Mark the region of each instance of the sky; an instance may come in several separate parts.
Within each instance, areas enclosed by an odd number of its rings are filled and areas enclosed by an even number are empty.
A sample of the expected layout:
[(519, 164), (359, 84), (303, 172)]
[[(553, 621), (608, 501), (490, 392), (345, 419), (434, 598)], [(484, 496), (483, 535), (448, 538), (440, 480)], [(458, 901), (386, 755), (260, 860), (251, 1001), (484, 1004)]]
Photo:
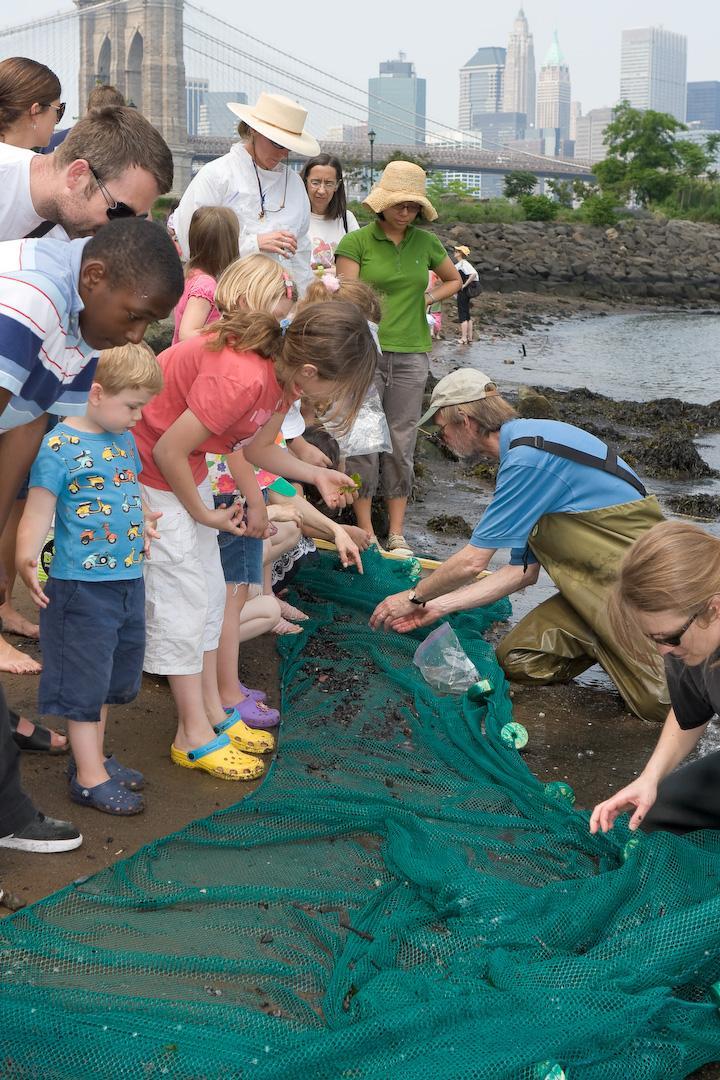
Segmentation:
[[(492, 4), (455, 4), (445, 7), (436, 0), (415, 0), (414, 4), (373, 0), (351, 5), (345, 1), (305, 4), (284, 0), (239, 5), (236, 0), (197, 0), (198, 6), (295, 55), (363, 87), (369, 76), (377, 74), (379, 61), (394, 58), (401, 49), (415, 65), (417, 74), (427, 79), (429, 118), (453, 126), (457, 124), (459, 69), (480, 46), (505, 46), (518, 6), (517, 0), (497, 0)], [(536, 64), (539, 69), (556, 28), (562, 49), (570, 68), (573, 99), (581, 102), (584, 110), (614, 104), (618, 98), (621, 30), (632, 27), (659, 25), (688, 37), (688, 80), (720, 79), (720, 5), (706, 0), (688, 0), (680, 5), (670, 0), (606, 0), (602, 5), (566, 0), (527, 0), (525, 11), (535, 43)], [(21, 9), (15, 0), (0, 0), (0, 27), (18, 24)], [(60, 0), (31, 0), (33, 18), (71, 8)]]

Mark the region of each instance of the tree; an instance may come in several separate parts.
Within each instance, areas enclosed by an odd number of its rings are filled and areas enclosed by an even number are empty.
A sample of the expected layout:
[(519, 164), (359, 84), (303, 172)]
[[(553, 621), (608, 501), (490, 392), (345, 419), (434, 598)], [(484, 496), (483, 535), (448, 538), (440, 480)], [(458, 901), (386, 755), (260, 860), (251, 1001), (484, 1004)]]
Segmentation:
[(574, 192), (573, 183), (568, 180), (554, 179), (556, 180), (549, 180), (546, 186), (549, 192), (553, 195), (559, 206), (568, 209), (572, 209)]
[(554, 220), (558, 213), (559, 205), (557, 202), (545, 195), (537, 195), (527, 194), (520, 197), (519, 202), (525, 214), (526, 220), (533, 221), (550, 221)]
[(605, 130), (605, 140), (608, 150), (607, 158), (595, 165), (594, 171), (603, 191), (625, 200), (632, 196), (641, 205), (664, 200), (672, 194), (681, 178), (696, 177), (708, 172), (714, 161), (717, 144), (708, 139), (705, 148), (689, 141), (676, 138), (677, 133), (687, 130), (686, 126), (669, 114), (654, 111), (633, 109), (626, 100), (618, 106), (612, 121)]
[(530, 172), (521, 170), (513, 170), (505, 175), (503, 185), (503, 192), (506, 198), (511, 199), (520, 200), (522, 196), (530, 196), (538, 184), (538, 180), (536, 175)]
[(455, 179), (448, 182), (444, 179), (443, 174), (439, 172), (433, 172), (428, 176), (427, 194), (433, 204), (442, 199), (474, 199), (474, 195), (462, 181)]
[(428, 173), (432, 168), (432, 161), (429, 155), (423, 154), (412, 155), (397, 151), (393, 151), (384, 161), (378, 163), (377, 167), (381, 170), (385, 168), (387, 164), (393, 161), (407, 161), (418, 165)]

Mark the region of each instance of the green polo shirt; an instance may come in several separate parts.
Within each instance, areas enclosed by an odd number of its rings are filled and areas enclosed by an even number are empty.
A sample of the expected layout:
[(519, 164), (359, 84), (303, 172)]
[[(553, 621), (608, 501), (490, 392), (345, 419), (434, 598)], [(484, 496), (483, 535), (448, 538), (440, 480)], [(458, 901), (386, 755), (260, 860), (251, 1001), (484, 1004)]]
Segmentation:
[(335, 252), (336, 257), (344, 256), (359, 264), (361, 280), (373, 286), (380, 296), (383, 314), (379, 327), (380, 344), (384, 351), (405, 353), (428, 352), (431, 348), (431, 338), (426, 316), (425, 292), (428, 287), (430, 269), (435, 270), (447, 256), (447, 252), (435, 234), (412, 225), (408, 226), (403, 241), (398, 246), (386, 236), (378, 222), (374, 222), (358, 230), (348, 233), (342, 238)]

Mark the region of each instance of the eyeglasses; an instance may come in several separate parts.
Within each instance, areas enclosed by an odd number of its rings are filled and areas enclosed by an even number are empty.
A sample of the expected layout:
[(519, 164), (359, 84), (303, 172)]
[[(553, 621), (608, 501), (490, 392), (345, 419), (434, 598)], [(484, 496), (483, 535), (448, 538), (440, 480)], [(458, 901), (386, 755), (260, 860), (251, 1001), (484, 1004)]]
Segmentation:
[(705, 612), (706, 608), (703, 608), (692, 615), (683, 625), (678, 631), (668, 635), (658, 635), (648, 634), (647, 637), (655, 644), (661, 646), (676, 647), (680, 646), (682, 638), (699, 616)]
[(53, 103), (43, 103), (44, 107), (53, 108), (56, 112), (56, 124), (61, 121), (65, 113), (66, 107), (66, 103), (62, 102), (58, 105), (54, 105)]
[(309, 179), (307, 182), (309, 187), (313, 188), (314, 190), (318, 190), (323, 187), (330, 191), (334, 191), (339, 187), (342, 182), (341, 180), (337, 180)]
[(109, 220), (136, 217), (140, 219), (147, 219), (148, 213), (139, 213), (127, 204), (114, 198), (108, 190), (106, 186), (93, 167), (88, 164), (88, 169), (95, 180), (107, 204), (106, 214)]

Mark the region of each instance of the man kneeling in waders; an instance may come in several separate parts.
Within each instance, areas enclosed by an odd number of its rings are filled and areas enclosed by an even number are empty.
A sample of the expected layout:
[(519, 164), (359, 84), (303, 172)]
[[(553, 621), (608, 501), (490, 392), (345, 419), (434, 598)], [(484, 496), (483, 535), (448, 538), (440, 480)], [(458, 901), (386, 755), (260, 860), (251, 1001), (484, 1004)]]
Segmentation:
[[(536, 582), (542, 565), (559, 591), (528, 614), (500, 643), (496, 654), (510, 681), (538, 685), (569, 680), (598, 662), (614, 681), (627, 706), (641, 718), (660, 721), (666, 718), (669, 702), (662, 664), (650, 649), (646, 660), (629, 662), (617, 648), (607, 615), (607, 601), (620, 561), (632, 543), (663, 518), (656, 496), (648, 495), (635, 473), (601, 440), (575, 426), (551, 420), (520, 419), (485, 374), (465, 367), (440, 379), (432, 394), (431, 407), (419, 423), (433, 419), (445, 444), (460, 458), (491, 457), (499, 460), (495, 493), (468, 544), (412, 590), (390, 596), (377, 606), (370, 621), (374, 629), (383, 626), (403, 632), (429, 624), (453, 612), (484, 606)], [(511, 548), (510, 564), (476, 581), (499, 548)]]

